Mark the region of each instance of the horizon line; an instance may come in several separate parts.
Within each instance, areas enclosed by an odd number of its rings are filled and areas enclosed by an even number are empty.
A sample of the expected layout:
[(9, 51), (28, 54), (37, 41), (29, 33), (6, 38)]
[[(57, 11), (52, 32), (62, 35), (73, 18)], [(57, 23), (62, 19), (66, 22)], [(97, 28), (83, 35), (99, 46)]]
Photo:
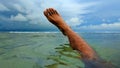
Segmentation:
[[(59, 31), (0, 31), (0, 33), (62, 33)], [(98, 32), (100, 31), (96, 32), (98, 31), (94, 32), (88, 32), (90, 31), (86, 32), (82, 32), (74, 31), (77, 33), (120, 33), (120, 32), (116, 32), (108, 31)]]

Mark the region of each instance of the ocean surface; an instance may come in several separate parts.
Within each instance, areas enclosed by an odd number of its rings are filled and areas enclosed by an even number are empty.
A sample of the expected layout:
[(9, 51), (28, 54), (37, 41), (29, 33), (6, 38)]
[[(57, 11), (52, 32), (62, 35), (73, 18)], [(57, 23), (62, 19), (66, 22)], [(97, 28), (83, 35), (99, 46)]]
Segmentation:
[[(39, 33), (29, 33), (15, 32), (17, 33), (11, 32), (6, 32), (4, 33), (0, 33), (0, 68), (84, 68), (84, 64), (82, 62), (80, 58), (80, 56), (77, 52), (72, 50), (69, 46), (69, 41), (68, 43), (67, 37), (64, 36), (60, 33)], [(120, 33), (79, 33), (79, 35), (81, 35), (88, 44), (94, 48), (101, 58), (108, 62), (113, 64), (115, 67), (116, 68), (120, 68)]]

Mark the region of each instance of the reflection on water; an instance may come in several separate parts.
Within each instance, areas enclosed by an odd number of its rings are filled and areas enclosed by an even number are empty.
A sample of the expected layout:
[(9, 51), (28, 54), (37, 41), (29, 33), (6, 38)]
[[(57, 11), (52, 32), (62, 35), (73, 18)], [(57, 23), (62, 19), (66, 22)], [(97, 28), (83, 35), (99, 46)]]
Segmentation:
[[(84, 64), (82, 63), (80, 59), (80, 55), (75, 51), (72, 50), (69, 46), (67, 38), (65, 37), (60, 33), (0, 33), (0, 68), (84, 68)], [(119, 44), (120, 38), (120, 34), (102, 33), (81, 33), (80, 35), (95, 49), (102, 58), (109, 62), (113, 63), (116, 67), (117, 68), (119, 68), (120, 62), (120, 58), (119, 60), (120, 54), (119, 55), (120, 51), (120, 42)]]
[[(71, 67), (71, 68), (81, 68), (84, 65), (81, 63), (81, 61), (80, 61), (80, 55), (76, 51), (73, 51), (69, 46), (68, 44), (60, 45), (60, 47), (57, 47), (55, 48), (56, 49), (56, 54), (52, 55), (49, 56), (48, 59), (55, 61), (56, 63), (52, 64), (52, 65), (48, 65), (46, 66), (47, 68), (54, 68), (54, 67), (56, 68), (60, 66), (64, 66), (64, 68), (69, 67), (69, 68)], [(73, 62), (73, 61), (75, 61)], [(61, 67), (60, 68), (61, 68)], [(63, 67), (62, 68), (63, 68)]]

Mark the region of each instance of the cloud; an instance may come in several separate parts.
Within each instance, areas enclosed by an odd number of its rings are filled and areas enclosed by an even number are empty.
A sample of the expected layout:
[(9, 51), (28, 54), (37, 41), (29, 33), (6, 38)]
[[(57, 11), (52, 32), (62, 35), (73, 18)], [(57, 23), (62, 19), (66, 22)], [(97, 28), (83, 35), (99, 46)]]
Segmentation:
[(120, 18), (118, 20), (120, 23)]
[(14, 7), (14, 9), (18, 10), (18, 11), (26, 14), (28, 18), (32, 21), (34, 20), (38, 20), (38, 22), (48, 22), (44, 20), (46, 20), (44, 16), (43, 15), (44, 8), (45, 9), (49, 7), (52, 7), (56, 9), (61, 13), (65, 20), (67, 20), (73, 18), (75, 16), (77, 16), (81, 14), (85, 14), (91, 12), (91, 10), (86, 9), (88, 8), (95, 5), (96, 3), (97, 2), (83, 3), (85, 4), (81, 3), (77, 3), (76, 1), (72, 0), (59, 1), (53, 0), (52, 1), (38, 0), (40, 1), (34, 0), (29, 1), (31, 0), (19, 0), (21, 1), (16, 1), (18, 2), (14, 4), (10, 4)]
[(87, 14), (93, 12), (92, 10), (89, 10), (89, 8), (94, 6), (98, 3), (96, 2), (87, 2), (89, 3), (85, 2), (87, 3), (82, 3), (72, 0), (67, 0), (63, 1), (59, 0), (59, 1), (54, 0), (50, 1), (41, 0), (42, 6), (41, 4), (41, 9), (44, 10), (45, 8), (52, 7), (56, 9), (62, 16), (65, 20), (70, 26), (74, 27), (81, 24), (81, 21), (83, 24), (83, 22), (82, 18), (83, 14)]
[[(57, 11), (58, 9), (58, 11), (68, 23), (71, 26), (76, 26), (80, 24), (82, 24), (80, 23), (84, 20), (81, 19), (82, 15), (82, 14), (86, 14), (91, 12), (93, 11), (86, 9), (92, 6), (96, 5), (96, 2), (84, 3), (79, 3), (73, 0), (58, 1), (54, 0), (50, 1), (40, 0), (18, 0), (20, 1), (16, 1), (16, 3), (11, 3), (10, 5), (13, 9), (17, 10), (17, 11), (22, 13), (26, 15), (20, 15), (20, 13), (18, 17), (18, 15), (14, 17), (15, 16), (11, 16), (12, 20), (15, 21), (27, 21), (26, 19), (30, 20), (29, 21), (28, 23), (34, 24), (38, 24), (38, 25), (46, 27), (49, 26), (51, 27), (51, 24), (49, 23), (48, 22), (44, 15), (43, 16), (43, 11), (47, 8), (52, 7), (56, 9)], [(17, 20), (16, 18), (17, 16)]]
[(83, 20), (78, 18), (79, 17), (74, 17), (66, 21), (68, 25), (73, 26), (74, 26), (74, 27), (83, 23)]
[(12, 15), (10, 18), (10, 20), (15, 21), (22, 21), (20, 22), (24, 21), (27, 21), (27, 19), (24, 15), (20, 14), (18, 14), (15, 16)]
[(119, 11), (120, 13), (120, 6), (119, 8), (120, 4), (119, 5), (120, 1), (120, 0), (100, 0), (98, 5), (94, 7), (94, 10), (97, 11), (93, 13), (95, 14), (91, 14), (97, 17), (104, 18), (117, 17), (119, 17), (120, 16)]
[(19, 11), (20, 12), (25, 12), (25, 10), (23, 6), (19, 4), (13, 4), (13, 8)]
[(7, 7), (0, 3), (0, 11), (9, 11), (9, 9)]
[(108, 23), (103, 23), (99, 25), (91, 25), (78, 27), (78, 29), (93, 30), (120, 30), (120, 22), (114, 22), (116, 23), (106, 24)]
[[(108, 2), (108, 0), (104, 2), (103, 0), (101, 1), (86, 1), (82, 2), (73, 0), (63, 0), (65, 1), (59, 0), (47, 0), (49, 1), (43, 0), (11, 0), (11, 1), (8, 5), (7, 1), (5, 5), (4, 3), (1, 5), (5, 6), (4, 5), (9, 9), (13, 9), (8, 11), (11, 12), (16, 12), (15, 14), (11, 14), (11, 16), (9, 16), (10, 20), (16, 22), (14, 21), (25, 22), (25, 21), (29, 24), (33, 25), (35, 24), (40, 26), (40, 28), (44, 28), (48, 27), (50, 28), (54, 28), (48, 21), (43, 14), (43, 11), (47, 8), (52, 7), (56, 9), (61, 15), (64, 19), (70, 26), (75, 28), (76, 29), (97, 30), (102, 30), (109, 29), (107, 30), (114, 29), (119, 29), (119, 22), (115, 22), (114, 21), (112, 17), (112, 14), (116, 14), (119, 15), (118, 13), (119, 11), (115, 13), (112, 9), (119, 9), (117, 8), (119, 7), (112, 8), (108, 8), (108, 6), (115, 6), (110, 4), (112, 4), (112, 2)], [(109, 9), (109, 12), (106, 10)], [(111, 17), (111, 18), (110, 19), (107, 17)], [(114, 22), (113, 24), (110, 22)], [(91, 25), (89, 24), (93, 24), (94, 25)], [(115, 1), (114, 4), (116, 3)], [(106, 16), (105, 18), (103, 17)], [(77, 27), (80, 26), (82, 27)], [(113, 10), (115, 11), (117, 10)], [(100, 20), (102, 21), (99, 21)], [(104, 23), (105, 22), (107, 23)]]

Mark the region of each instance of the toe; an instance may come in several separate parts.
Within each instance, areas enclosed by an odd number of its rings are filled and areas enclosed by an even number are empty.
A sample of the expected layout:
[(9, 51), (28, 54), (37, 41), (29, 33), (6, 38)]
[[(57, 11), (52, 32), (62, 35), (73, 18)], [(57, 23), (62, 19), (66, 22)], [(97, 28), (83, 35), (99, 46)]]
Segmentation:
[(53, 8), (49, 8), (51, 16), (53, 14), (58, 14), (59, 16), (59, 13), (54, 9)]
[(51, 14), (55, 14), (53, 9), (52, 8), (48, 9), (50, 10)]
[(50, 9), (51, 8), (47, 9), (48, 15), (52, 15), (52, 13)]
[(51, 8), (51, 11), (55, 14), (57, 14), (55, 10), (56, 9)]
[(54, 9), (53, 9), (55, 14), (59, 15), (59, 13)]
[(59, 14), (55, 9), (54, 11), (55, 13), (59, 15)]
[(47, 18), (48, 17), (48, 13), (46, 9), (44, 12), (44, 14)]
[(51, 10), (53, 14), (58, 14), (59, 16), (59, 14), (55, 9), (51, 8), (49, 9)]

